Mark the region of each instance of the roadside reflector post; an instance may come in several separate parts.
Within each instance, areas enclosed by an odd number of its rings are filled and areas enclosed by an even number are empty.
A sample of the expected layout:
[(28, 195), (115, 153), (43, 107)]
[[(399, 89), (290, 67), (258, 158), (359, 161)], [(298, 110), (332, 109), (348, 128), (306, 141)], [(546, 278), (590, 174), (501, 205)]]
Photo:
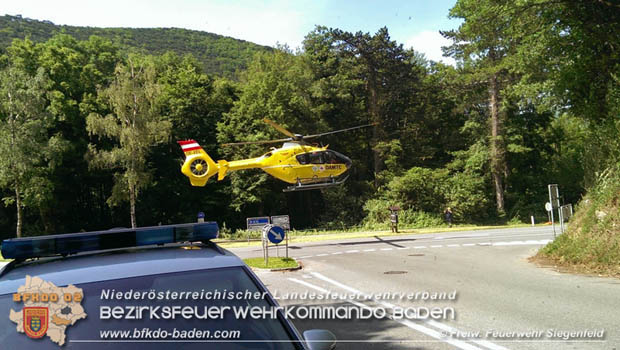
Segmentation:
[(535, 219), (533, 215), (531, 215), (531, 225), (534, 226), (535, 226)]

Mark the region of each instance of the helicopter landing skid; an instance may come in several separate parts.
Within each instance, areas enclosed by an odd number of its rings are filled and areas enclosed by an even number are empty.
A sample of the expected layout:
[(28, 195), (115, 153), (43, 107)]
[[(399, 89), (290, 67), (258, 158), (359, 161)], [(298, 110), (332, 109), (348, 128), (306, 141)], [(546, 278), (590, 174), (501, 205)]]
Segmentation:
[(298, 181), (294, 186), (289, 186), (282, 191), (284, 192), (291, 192), (308, 190), (321, 189), (339, 185), (343, 184), (347, 180), (348, 176), (347, 176), (340, 180), (333, 178), (327, 181), (321, 182), (305, 183)]

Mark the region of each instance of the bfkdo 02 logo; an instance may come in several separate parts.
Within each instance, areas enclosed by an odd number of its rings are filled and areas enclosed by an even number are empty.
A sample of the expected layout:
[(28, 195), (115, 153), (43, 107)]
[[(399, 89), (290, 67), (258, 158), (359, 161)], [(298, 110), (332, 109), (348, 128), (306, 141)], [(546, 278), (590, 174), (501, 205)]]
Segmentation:
[(73, 325), (79, 320), (88, 317), (81, 304), (84, 297), (83, 290), (72, 285), (64, 287), (58, 287), (52, 283), (35, 276), (26, 276), (24, 285), (19, 287), (17, 292), (13, 294), (13, 302), (23, 304), (22, 310), (11, 308), (9, 316), (10, 320), (17, 324), (17, 331), (25, 334), (30, 338), (37, 339), (47, 335), (51, 341), (61, 346), (65, 344), (66, 340), (65, 332), (68, 327)]

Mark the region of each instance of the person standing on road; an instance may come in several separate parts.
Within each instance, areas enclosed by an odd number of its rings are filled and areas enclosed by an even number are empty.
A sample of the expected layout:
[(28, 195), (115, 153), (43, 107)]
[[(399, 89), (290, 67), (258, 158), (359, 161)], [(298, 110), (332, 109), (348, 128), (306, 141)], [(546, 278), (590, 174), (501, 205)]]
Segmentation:
[(449, 225), (449, 227), (451, 227), (453, 218), (453, 214), (450, 207), (448, 207), (444, 212), (444, 216), (446, 221)]
[(395, 210), (391, 210), (390, 219), (391, 232), (396, 233), (398, 233), (398, 212)]

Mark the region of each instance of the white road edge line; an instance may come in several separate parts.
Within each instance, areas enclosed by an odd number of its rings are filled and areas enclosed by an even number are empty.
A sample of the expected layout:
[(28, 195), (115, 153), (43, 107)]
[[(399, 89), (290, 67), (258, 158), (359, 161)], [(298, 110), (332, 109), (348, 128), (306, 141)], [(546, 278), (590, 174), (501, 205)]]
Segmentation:
[[(369, 295), (354, 288), (343, 284), (325, 276), (317, 272), (310, 272), (310, 274), (317, 278), (353, 293), (365, 296), (365, 297), (369, 296)], [(509, 350), (506, 348), (488, 341), (482, 340), (472, 340), (471, 341), (492, 350)], [(447, 326), (446, 326), (436, 321), (430, 320), (422, 321), (428, 325), (433, 326), (442, 329), (436, 325), (439, 325), (443, 326), (452, 330), (457, 330)], [(379, 300), (373, 299), (374, 301), (385, 306), (392, 308), (396, 306), (396, 305)], [(411, 328), (408, 322), (414, 325), (418, 325), (408, 320), (404, 320), (401, 323), (406, 325)], [(449, 339), (441, 338), (441, 334), (439, 334), (441, 340), (448, 342)], [(470, 346), (469, 344), (465, 343), (465, 345)], [(419, 326), (425, 328), (427, 327)], [(456, 346), (458, 345), (452, 344)]]
[[(435, 330), (423, 326), (415, 323), (408, 320), (398, 320), (391, 318), (392, 320), (402, 324), (412, 329), (416, 330), (429, 336), (457, 347), (464, 350), (482, 350), (482, 349), (459, 340), (450, 339), (446, 339), (442, 338), (441, 334)], [(314, 289), (323, 293), (328, 293), (329, 291), (319, 286), (314, 285), (305, 281), (293, 278), (287, 278), (291, 281), (305, 286)], [(361, 308), (369, 309), (373, 310), (374, 308), (359, 302), (350, 300), (346, 301)]]

